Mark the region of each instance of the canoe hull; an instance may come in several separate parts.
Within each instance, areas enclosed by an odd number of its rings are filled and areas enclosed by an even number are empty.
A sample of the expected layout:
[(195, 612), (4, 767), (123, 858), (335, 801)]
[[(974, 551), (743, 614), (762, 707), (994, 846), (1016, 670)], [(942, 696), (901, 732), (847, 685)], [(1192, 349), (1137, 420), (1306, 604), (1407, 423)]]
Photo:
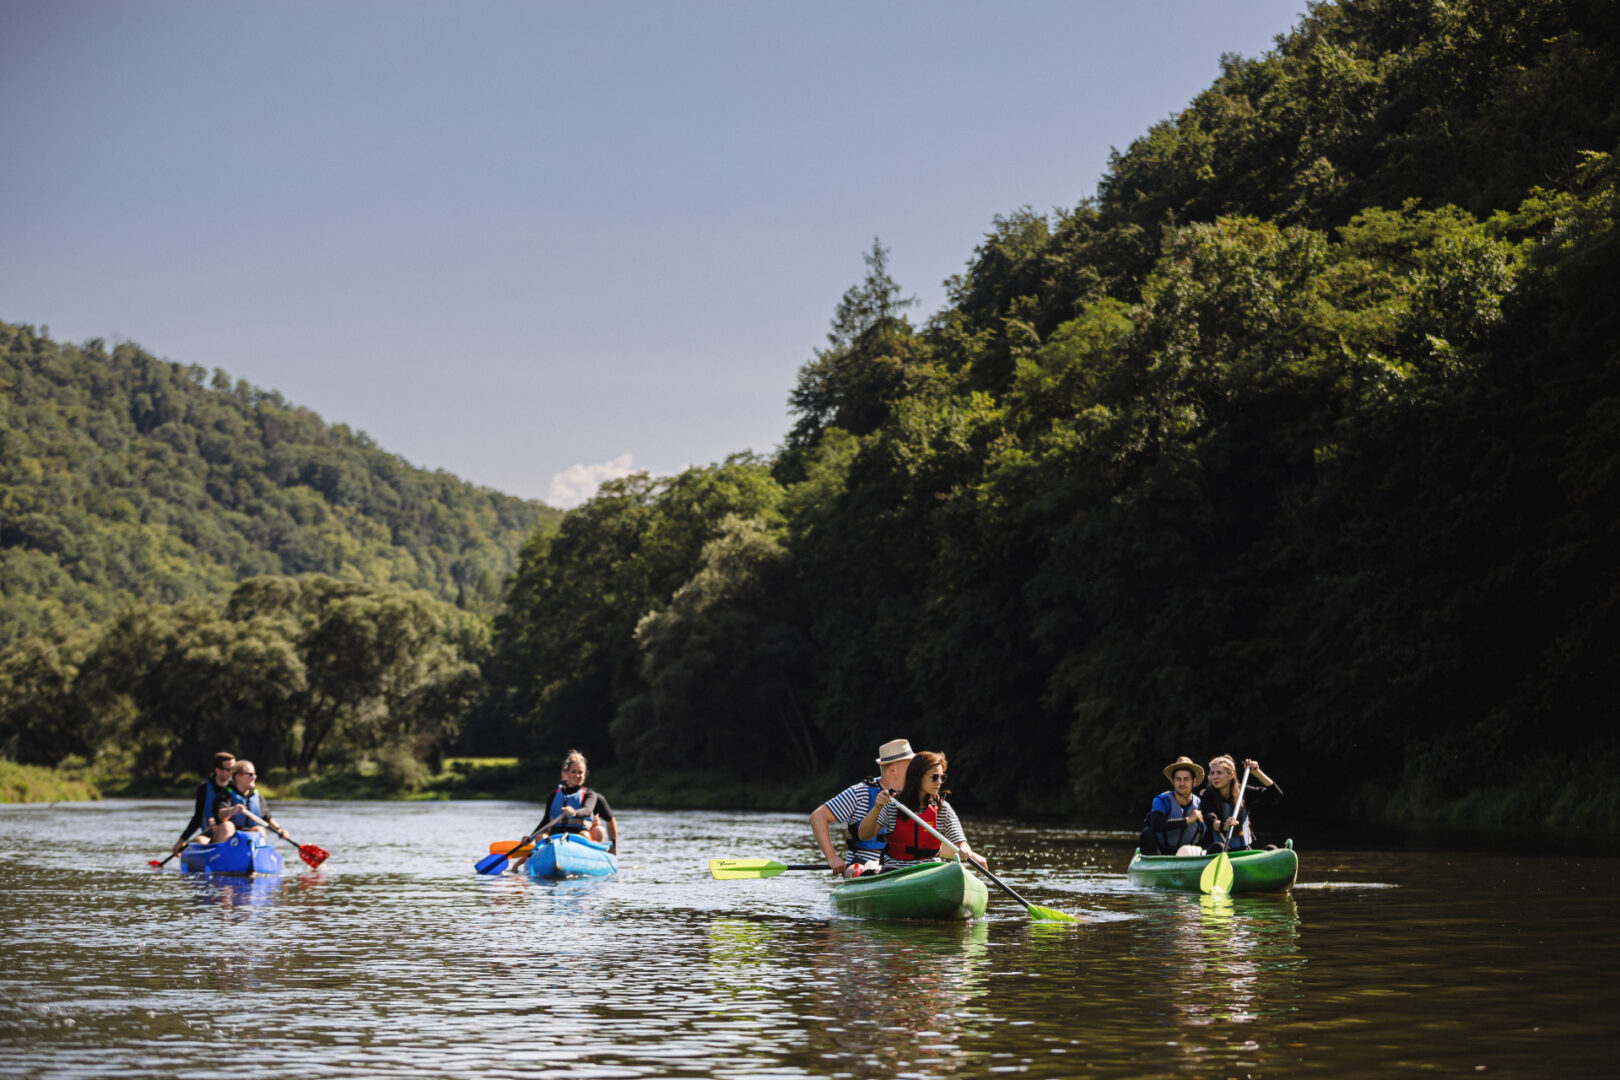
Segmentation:
[(555, 835), (537, 847), (527, 864), (527, 872), (532, 878), (547, 879), (605, 876), (615, 873), (619, 867), (616, 856), (608, 850), (609, 846), (572, 835)]
[(832, 905), (842, 915), (878, 919), (915, 919), (945, 921), (961, 921), (982, 916), (987, 906), (988, 893), (983, 881), (953, 860), (927, 863), (845, 881), (833, 889)]
[[(1287, 891), (1295, 884), (1298, 868), (1298, 858), (1290, 840), (1285, 847), (1273, 850), (1242, 851), (1230, 854), (1233, 876), (1232, 894)], [(1127, 868), (1127, 877), (1133, 884), (1155, 888), (1200, 892), (1200, 875), (1215, 855), (1187, 856), (1144, 856), (1138, 851)]]
[(251, 832), (237, 832), (229, 840), (219, 844), (190, 844), (183, 850), (180, 857), (182, 872), (242, 876), (280, 874), (284, 863), (267, 835)]

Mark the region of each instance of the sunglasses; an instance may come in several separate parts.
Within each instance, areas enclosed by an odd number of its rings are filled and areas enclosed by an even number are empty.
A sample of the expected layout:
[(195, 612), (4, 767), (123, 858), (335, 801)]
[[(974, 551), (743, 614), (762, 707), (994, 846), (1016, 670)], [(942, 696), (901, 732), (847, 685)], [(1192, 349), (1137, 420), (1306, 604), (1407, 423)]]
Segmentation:
[(947, 779), (947, 774), (940, 772), (926, 774), (928, 779), (930, 779), (938, 783), (942, 783)]
[(256, 779), (256, 773), (252, 772), (246, 772), (233, 775), (239, 776), (243, 776), (247, 777), (251, 779)]

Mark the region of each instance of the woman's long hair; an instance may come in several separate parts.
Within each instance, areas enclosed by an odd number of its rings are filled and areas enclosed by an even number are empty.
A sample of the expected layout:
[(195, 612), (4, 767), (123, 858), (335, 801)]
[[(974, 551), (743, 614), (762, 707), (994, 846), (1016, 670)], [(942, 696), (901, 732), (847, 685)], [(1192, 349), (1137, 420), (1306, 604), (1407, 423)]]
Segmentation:
[[(915, 812), (921, 813), (926, 807), (922, 801), (921, 782), (923, 777), (937, 766), (943, 773), (947, 768), (947, 758), (941, 753), (930, 751), (923, 751), (916, 754), (908, 765), (902, 790), (898, 797), (900, 802)], [(942, 782), (938, 797), (929, 797), (931, 801), (942, 803), (948, 793), (944, 788)]]

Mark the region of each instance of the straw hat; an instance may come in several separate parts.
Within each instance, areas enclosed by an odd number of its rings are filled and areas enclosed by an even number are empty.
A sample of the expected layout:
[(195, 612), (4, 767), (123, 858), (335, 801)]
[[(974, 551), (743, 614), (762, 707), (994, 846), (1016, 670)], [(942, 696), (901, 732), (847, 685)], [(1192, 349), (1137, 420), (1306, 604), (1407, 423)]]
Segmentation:
[(1191, 759), (1183, 755), (1165, 767), (1163, 773), (1167, 779), (1173, 780), (1173, 772), (1185, 768), (1193, 772), (1193, 781), (1194, 787), (1202, 783), (1205, 776), (1205, 770)]
[(912, 759), (916, 756), (908, 740), (904, 739), (895, 739), (881, 745), (876, 763), (882, 765), (886, 765), (893, 762)]

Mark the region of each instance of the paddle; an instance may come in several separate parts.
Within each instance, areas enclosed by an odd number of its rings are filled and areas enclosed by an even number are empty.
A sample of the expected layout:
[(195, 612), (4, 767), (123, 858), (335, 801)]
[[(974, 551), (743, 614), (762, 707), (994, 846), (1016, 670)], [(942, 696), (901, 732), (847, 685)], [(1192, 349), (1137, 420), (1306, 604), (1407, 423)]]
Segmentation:
[(788, 871), (829, 871), (827, 863), (805, 864), (784, 864), (764, 859), (714, 859), (709, 861), (710, 874), (718, 880), (756, 879), (772, 877)]
[[(1229, 854), (1224, 847), (1219, 854), (1206, 865), (1200, 876), (1200, 892), (1216, 896), (1229, 896), (1234, 879), (1234, 872)], [(1239, 792), (1232, 814), (1235, 828), (1241, 828), (1240, 813), (1250, 771), (1246, 766), (1240, 785)], [(1230, 829), (1223, 833), (1223, 840), (1230, 844)]]
[[(160, 861), (155, 859), (148, 860), (148, 866), (155, 868), (161, 868), (181, 852), (179, 851), (173, 851), (166, 857)], [(187, 846), (203, 834), (199, 833), (186, 841)]]
[[(480, 874), (497, 875), (504, 872), (510, 859), (526, 854), (522, 850), (525, 845), (530, 845), (536, 835), (563, 821), (563, 815), (559, 815), (519, 841), (510, 849), (498, 851), (494, 850), (501, 842), (491, 845), (491, 854), (475, 864), (475, 871)], [(529, 853), (534, 849), (530, 846)]]
[[(1080, 921), (1077, 917), (1057, 910), (1030, 903), (1022, 897), (986, 867), (978, 865), (971, 860), (965, 860), (982, 872), (1004, 891), (1024, 907), (1032, 920), (1040, 920), (1076, 923)], [(960, 850), (918, 815), (895, 798), (891, 803), (940, 841), (943, 846), (950, 849), (958, 860), (962, 860)]]
[(1230, 857), (1224, 849), (1204, 867), (1199, 880), (1200, 892), (1216, 897), (1220, 897), (1230, 895), (1234, 874)]
[[(312, 869), (318, 869), (330, 856), (329, 852), (315, 845), (300, 845), (289, 836), (285, 836), (280, 833), (273, 833), (298, 848), (300, 857)], [(268, 830), (273, 828), (268, 822), (249, 811), (244, 807), (240, 808), (243, 815)]]

